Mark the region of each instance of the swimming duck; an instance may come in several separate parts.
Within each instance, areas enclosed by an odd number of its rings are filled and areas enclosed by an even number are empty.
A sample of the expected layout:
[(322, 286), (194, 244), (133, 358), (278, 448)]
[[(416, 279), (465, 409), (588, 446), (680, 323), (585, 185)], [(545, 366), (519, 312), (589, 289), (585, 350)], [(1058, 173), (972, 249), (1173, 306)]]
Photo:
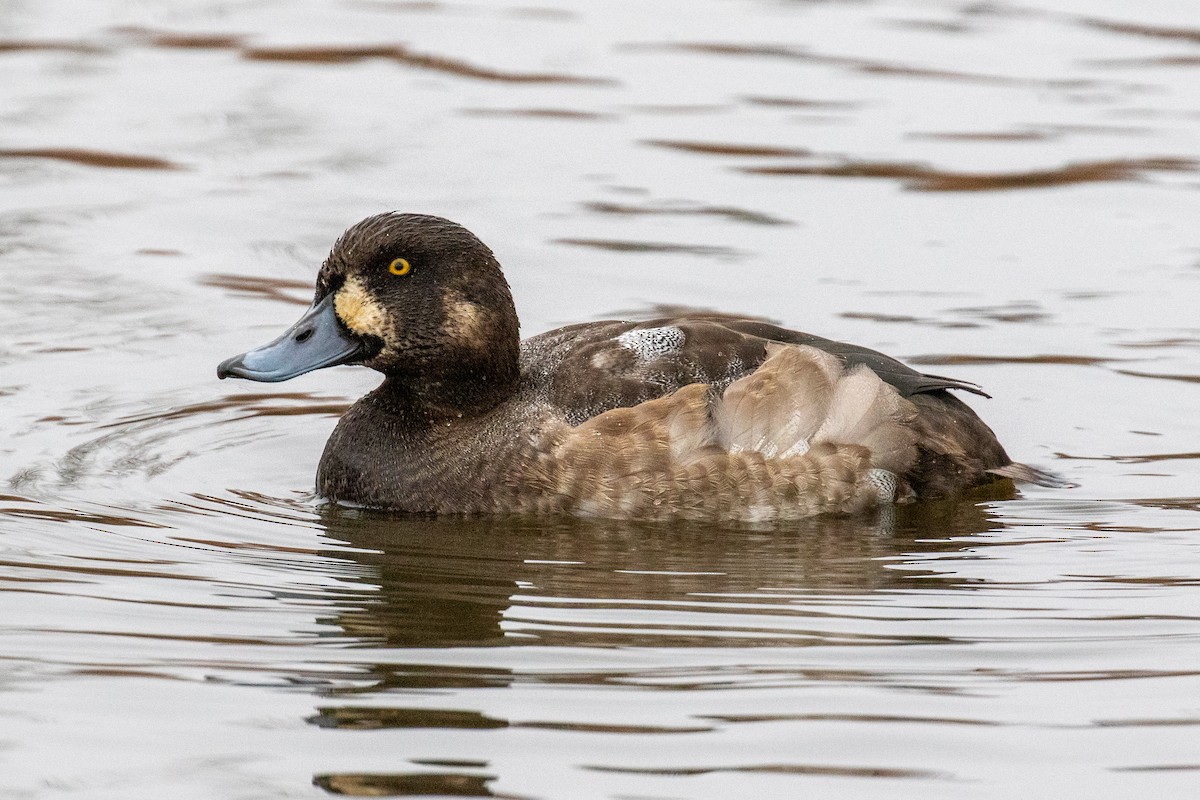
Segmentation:
[(762, 320), (714, 313), (692, 313), (640, 322), (604, 321), (571, 325), (521, 341), (510, 289), (491, 250), (464, 227), (440, 217), (388, 212), (360, 221), (340, 236), (318, 274), (313, 306), (274, 342), (221, 362), (217, 376), (273, 382), (332, 365), (361, 364), (383, 373), (384, 381), (343, 415), (326, 446), (317, 471), (317, 491), (328, 500), (416, 513), (562, 513), (613, 518), (657, 520), (676, 518), (758, 521), (857, 511), (914, 499), (942, 498), (993, 481), (1012, 479), (1049, 483), (1049, 475), (1011, 461), (988, 426), (949, 390), (985, 395), (975, 384), (918, 372), (877, 351), (779, 327)]

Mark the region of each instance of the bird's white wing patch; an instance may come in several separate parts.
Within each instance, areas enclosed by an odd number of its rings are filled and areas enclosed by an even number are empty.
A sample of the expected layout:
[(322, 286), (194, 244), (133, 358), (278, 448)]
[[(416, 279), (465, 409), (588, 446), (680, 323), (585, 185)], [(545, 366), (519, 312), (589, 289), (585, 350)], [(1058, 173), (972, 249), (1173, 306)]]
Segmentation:
[(677, 352), (683, 347), (686, 338), (684, 333), (680, 328), (673, 326), (630, 330), (618, 336), (617, 341), (622, 347), (635, 353), (639, 361), (645, 362), (654, 360), (671, 353)]

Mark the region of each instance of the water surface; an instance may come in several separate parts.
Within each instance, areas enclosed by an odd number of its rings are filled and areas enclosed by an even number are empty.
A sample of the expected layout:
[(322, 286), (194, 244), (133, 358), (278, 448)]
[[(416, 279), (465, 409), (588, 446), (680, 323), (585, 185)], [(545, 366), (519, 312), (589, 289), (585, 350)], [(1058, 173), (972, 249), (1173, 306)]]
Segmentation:
[[(146, 2), (38, 2), (0, 1), (0, 338), (0, 794), (7, 798), (318, 798), (332, 795), (560, 798), (1193, 796), (1200, 775), (1200, 328), (1196, 324), (1200, 12), (1192, 3), (704, 0), (700, 2)], [(969, 398), (1014, 454), (1080, 485), (901, 509), (894, 519), (816, 520), (764, 530), (537, 520), (411, 520), (323, 506), (311, 493), (317, 457), (339, 414), (379, 379), (367, 370), (340, 367), (277, 386), (215, 381), (216, 362), (274, 336), (307, 305), (316, 268), (338, 232), (357, 219), (389, 208), (443, 214), (478, 232), (505, 264), (527, 336), (569, 322), (683, 306), (743, 311), (879, 349), (984, 386), (995, 399)]]

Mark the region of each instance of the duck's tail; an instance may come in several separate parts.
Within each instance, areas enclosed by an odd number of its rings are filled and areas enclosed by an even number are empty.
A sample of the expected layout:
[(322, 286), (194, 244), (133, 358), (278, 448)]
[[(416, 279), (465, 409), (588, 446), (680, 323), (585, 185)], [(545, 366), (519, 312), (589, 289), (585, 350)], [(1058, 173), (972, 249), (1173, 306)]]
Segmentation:
[(1052, 472), (1021, 463), (1014, 462), (1005, 466), (987, 470), (989, 473), (1023, 483), (1029, 483), (1048, 488), (1076, 488), (1078, 485), (1071, 482)]

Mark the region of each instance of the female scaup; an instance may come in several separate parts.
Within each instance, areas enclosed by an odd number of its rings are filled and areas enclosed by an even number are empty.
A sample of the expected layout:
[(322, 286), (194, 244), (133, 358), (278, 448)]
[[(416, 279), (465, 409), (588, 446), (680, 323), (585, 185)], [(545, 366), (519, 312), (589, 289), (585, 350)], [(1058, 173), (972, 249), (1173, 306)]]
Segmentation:
[(510, 289), (491, 250), (463, 227), (440, 217), (389, 212), (366, 219), (345, 231), (320, 269), (313, 306), (276, 341), (222, 362), (217, 375), (275, 382), (337, 364), (362, 364), (385, 374), (384, 382), (346, 412), (328, 442), (318, 468), (316, 489), (325, 499), (418, 513), (560, 513), (647, 520), (675, 518), (759, 521), (858, 510), (911, 499), (940, 498), (996, 480), (1052, 481), (1050, 475), (1011, 461), (989, 428), (947, 389), (984, 394), (973, 384), (918, 372), (876, 351), (729, 315), (698, 313), (641, 322), (596, 321), (558, 329), (521, 341)]

